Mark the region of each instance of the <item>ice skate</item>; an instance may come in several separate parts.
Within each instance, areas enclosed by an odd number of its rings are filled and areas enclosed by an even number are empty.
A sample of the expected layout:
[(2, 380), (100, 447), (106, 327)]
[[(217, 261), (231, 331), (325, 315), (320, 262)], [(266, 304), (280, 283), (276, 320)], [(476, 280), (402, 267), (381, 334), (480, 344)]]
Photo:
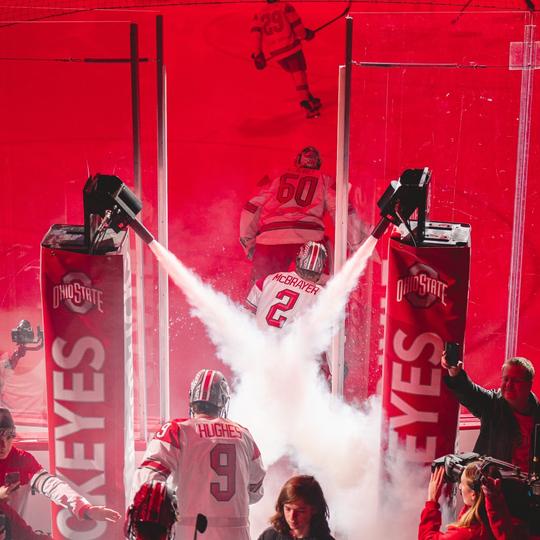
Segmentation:
[(315, 97), (310, 94), (309, 97), (309, 102), (310, 102), (313, 109), (319, 110), (322, 106), (321, 100), (320, 99)]
[(307, 110), (306, 111), (306, 117), (309, 118), (318, 118), (320, 115), (319, 108), (314, 107), (311, 101), (309, 100), (304, 100), (300, 102), (301, 107), (302, 107)]

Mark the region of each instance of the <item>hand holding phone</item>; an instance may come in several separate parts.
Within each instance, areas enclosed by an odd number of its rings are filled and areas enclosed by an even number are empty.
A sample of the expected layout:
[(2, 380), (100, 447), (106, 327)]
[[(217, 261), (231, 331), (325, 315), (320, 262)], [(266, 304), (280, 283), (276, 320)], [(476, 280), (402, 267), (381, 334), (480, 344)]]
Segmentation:
[(5, 483), (6, 485), (13, 484), (19, 482), (20, 482), (20, 473), (17, 471), (13, 472), (8, 472), (5, 476)]
[(11, 485), (17, 484), (17, 488), (20, 481), (20, 473), (17, 471), (13, 472), (9, 472), (5, 475), (5, 479), (4, 484), (8, 486), (13, 486)]
[(456, 342), (446, 342), (445, 345), (445, 350), (444, 348), (446, 363), (451, 367), (456, 367), (462, 359), (462, 351), (461, 344)]
[(10, 495), (13, 491), (17, 490), (20, 484), (20, 474), (17, 470), (17, 472), (10, 472), (5, 475), (3, 485), (0, 485), (0, 502), (5, 502), (9, 501)]

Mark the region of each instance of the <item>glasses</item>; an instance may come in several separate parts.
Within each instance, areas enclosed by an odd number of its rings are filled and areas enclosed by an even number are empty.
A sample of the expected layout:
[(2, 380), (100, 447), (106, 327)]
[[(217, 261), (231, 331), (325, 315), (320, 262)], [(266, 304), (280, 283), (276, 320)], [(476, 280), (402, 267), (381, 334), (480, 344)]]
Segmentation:
[(529, 380), (527, 379), (522, 378), (506, 377), (502, 377), (502, 382), (505, 383), (522, 383), (529, 382)]

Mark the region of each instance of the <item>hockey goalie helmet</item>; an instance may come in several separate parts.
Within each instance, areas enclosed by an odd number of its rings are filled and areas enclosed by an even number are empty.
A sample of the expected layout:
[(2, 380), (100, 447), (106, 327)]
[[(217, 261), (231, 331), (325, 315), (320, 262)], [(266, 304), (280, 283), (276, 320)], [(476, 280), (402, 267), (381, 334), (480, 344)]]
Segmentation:
[(155, 481), (143, 484), (135, 495), (133, 503), (128, 509), (124, 528), (125, 537), (131, 540), (169, 540), (173, 538), (173, 526), (177, 519), (177, 507), (175, 497), (163, 482)]
[(216, 370), (204, 369), (197, 373), (191, 384), (189, 398), (190, 407), (193, 414), (193, 404), (210, 404), (216, 408), (219, 416), (226, 417), (230, 395), (229, 385), (223, 374)]
[(321, 160), (319, 152), (314, 146), (307, 146), (301, 150), (296, 159), (296, 166), (300, 167), (312, 169), (320, 169), (321, 165)]
[(327, 257), (327, 251), (325, 247), (322, 243), (313, 241), (308, 241), (299, 250), (296, 260), (296, 271), (300, 276), (313, 281), (318, 281), (324, 269)]

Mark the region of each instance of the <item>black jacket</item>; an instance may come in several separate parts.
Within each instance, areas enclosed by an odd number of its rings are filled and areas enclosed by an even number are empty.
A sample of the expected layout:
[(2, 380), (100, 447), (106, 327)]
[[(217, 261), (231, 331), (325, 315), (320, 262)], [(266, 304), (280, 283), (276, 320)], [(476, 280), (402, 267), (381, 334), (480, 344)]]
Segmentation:
[[(474, 452), (507, 462), (511, 462), (512, 458), (513, 446), (520, 443), (521, 437), (517, 421), (508, 403), (502, 396), (500, 390), (488, 390), (472, 382), (463, 369), (456, 377), (445, 376), (444, 381), (449, 389), (453, 392), (460, 403), (466, 407), (475, 416), (480, 419), (481, 424), (479, 436), (474, 447)], [(529, 397), (534, 424), (540, 423), (540, 404), (535, 395), (531, 393)], [(533, 436), (531, 438), (530, 457), (532, 454)]]
[[(258, 540), (291, 540), (292, 538), (290, 535), (277, 532), (272, 526), (263, 532), (259, 537)], [(307, 537), (303, 540), (334, 540), (333, 536), (327, 535), (323, 536), (325, 537), (317, 536), (318, 537), (312, 536)]]

